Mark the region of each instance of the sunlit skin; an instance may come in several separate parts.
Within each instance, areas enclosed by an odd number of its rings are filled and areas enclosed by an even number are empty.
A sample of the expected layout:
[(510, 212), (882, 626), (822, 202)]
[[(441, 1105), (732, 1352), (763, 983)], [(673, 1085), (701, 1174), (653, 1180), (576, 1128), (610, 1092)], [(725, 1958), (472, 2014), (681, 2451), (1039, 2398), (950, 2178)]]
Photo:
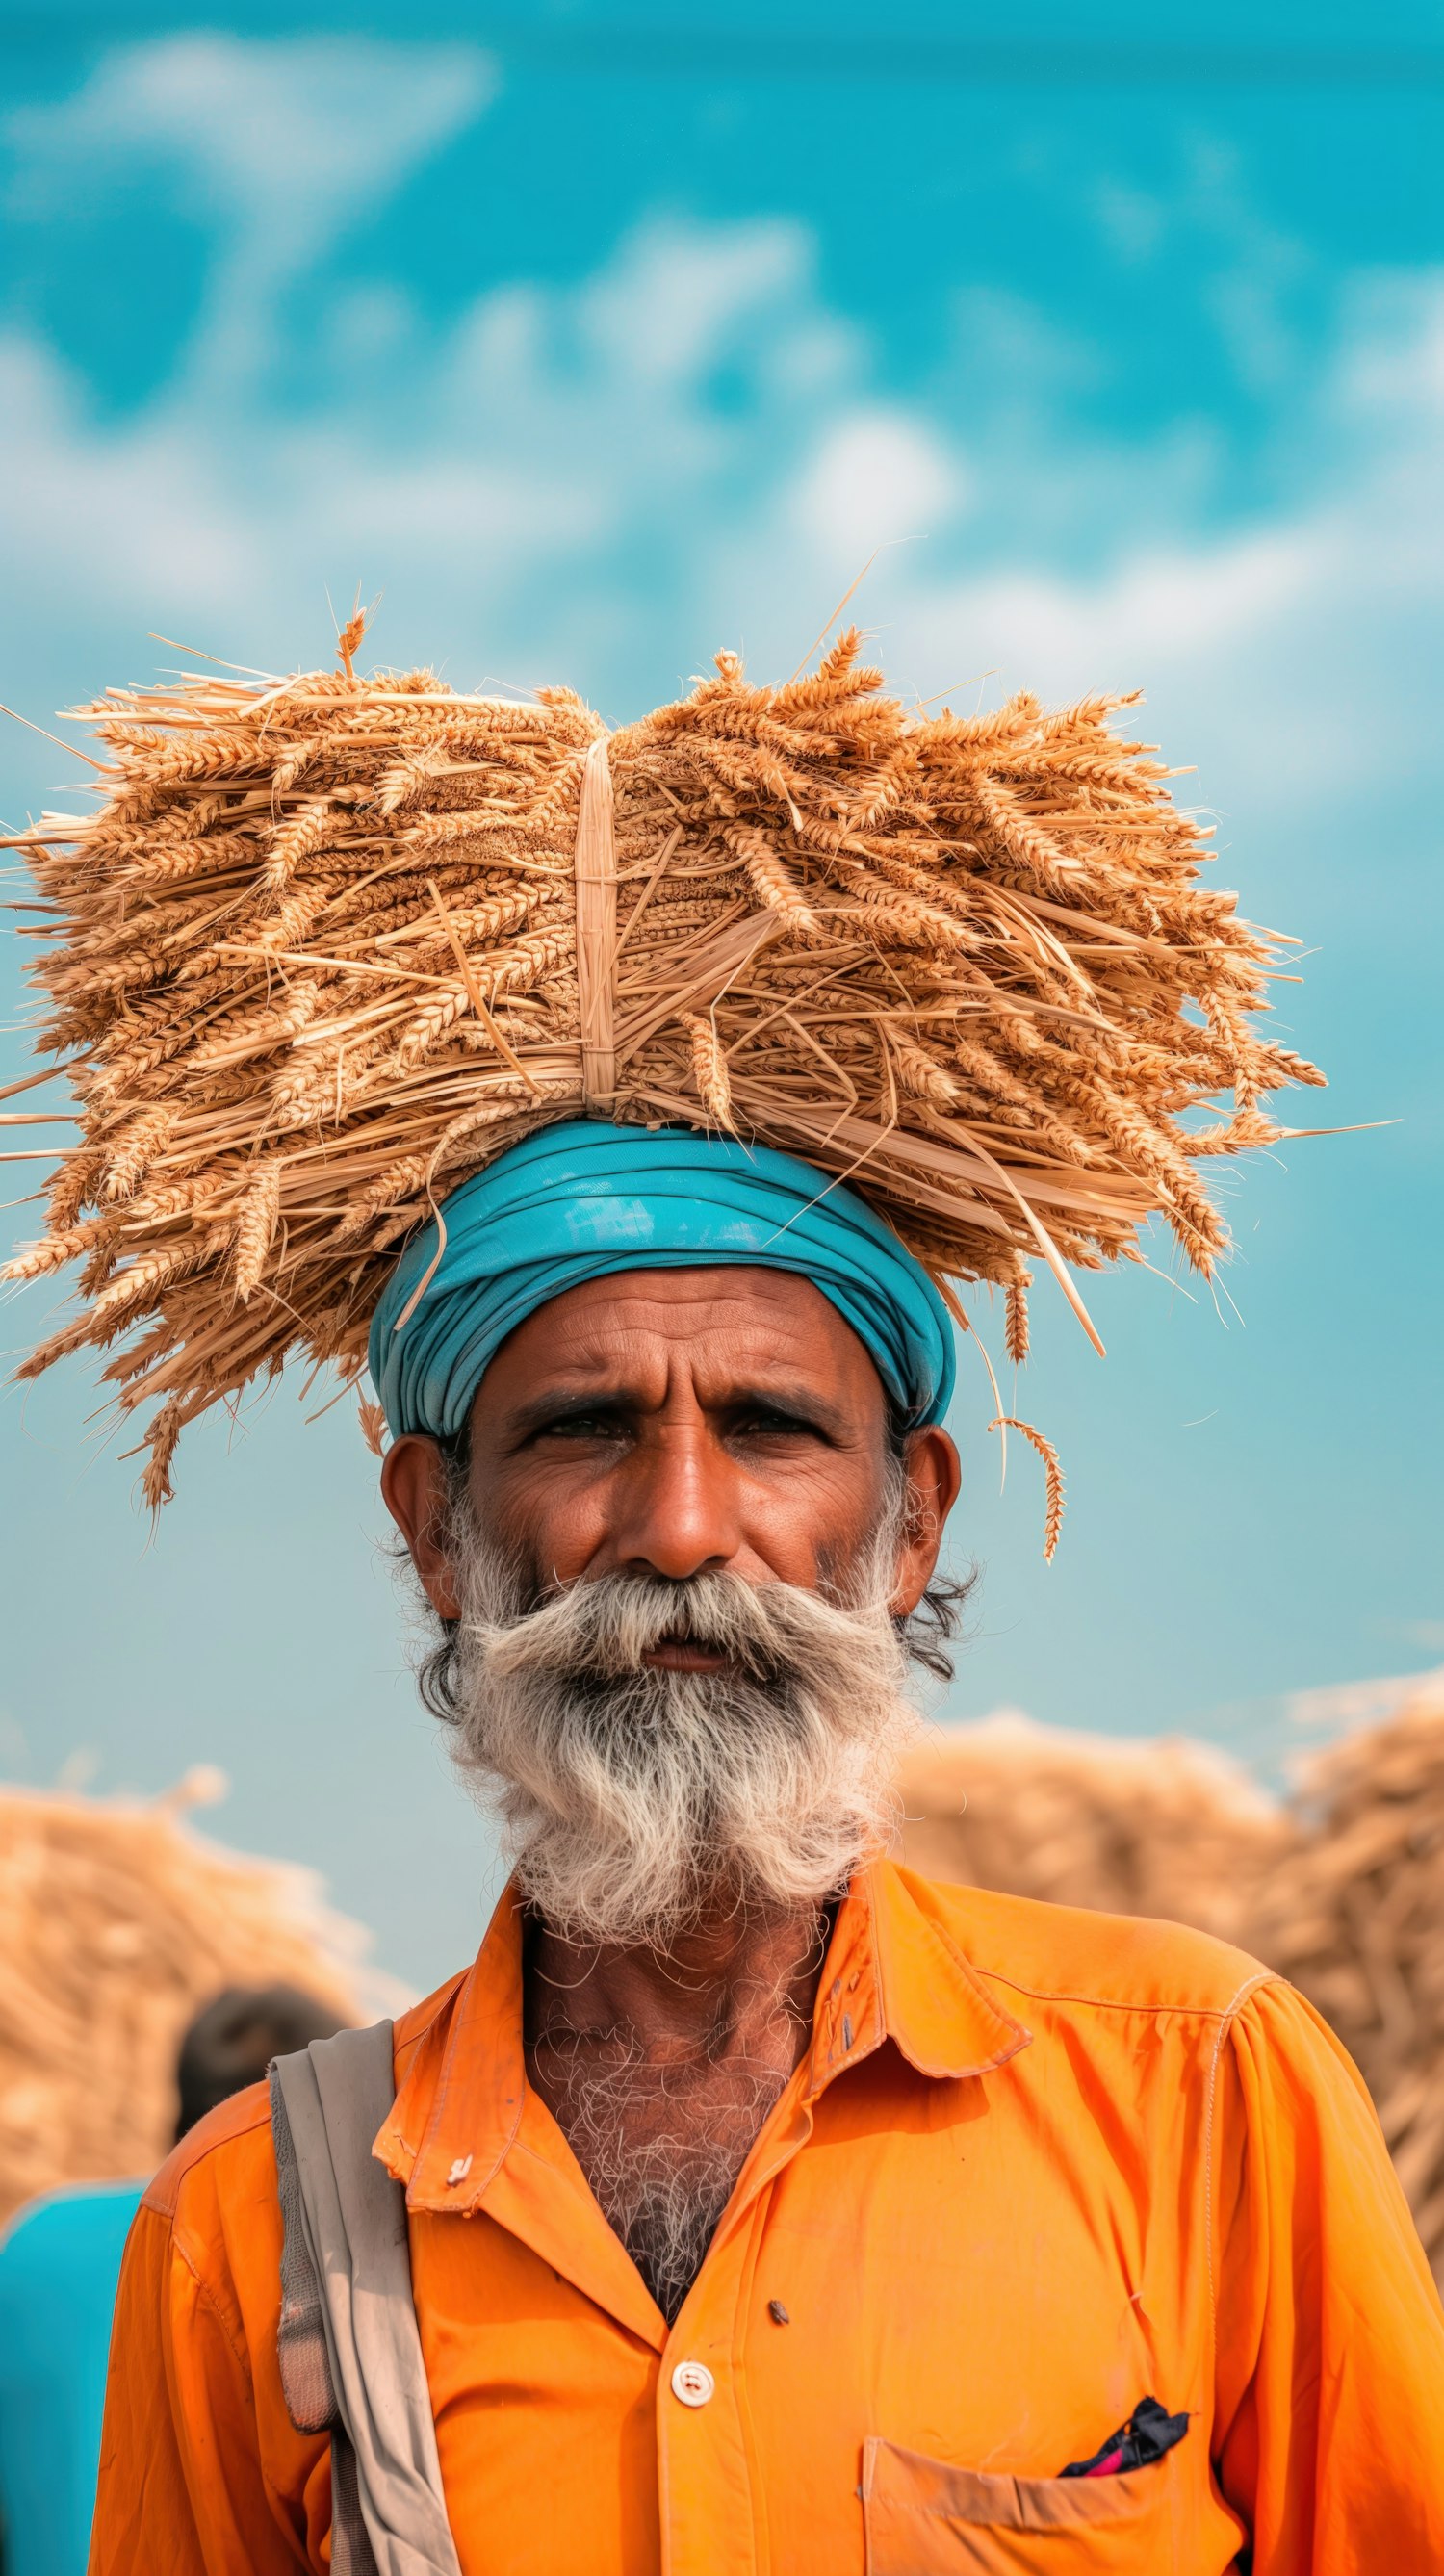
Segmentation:
[[(518, 1556), (537, 1592), (622, 1571), (679, 1579), (725, 1568), (756, 1584), (779, 1580), (811, 1588), (843, 1582), (877, 1526), (888, 1456), (884, 1391), (868, 1351), (834, 1306), (803, 1276), (761, 1269), (699, 1269), (616, 1274), (573, 1288), (521, 1323), (489, 1364), (470, 1413), (469, 1495), (480, 1527)], [(814, 1914), (759, 1918), (726, 1914), (692, 1928), (668, 1950), (575, 1948), (540, 1924), (529, 1935), (525, 1989), (531, 2081), (560, 2116), (566, 2067), (615, 2061), (620, 2032), (666, 2093), (641, 2086), (626, 2114), (629, 2140), (694, 2130), (733, 2138), (739, 2167), (759, 2121), (758, 2097), (788, 2078), (805, 2049), (821, 1962)], [(395, 1441), (383, 1466), (382, 1489), (434, 1609), (445, 1620), (459, 1615), (457, 1580), (436, 1535), (444, 1465), (433, 1441), (415, 1434)], [(905, 1457), (913, 1500), (897, 1563), (893, 1611), (911, 1612), (929, 1582), (961, 1477), (955, 1445), (940, 1427), (911, 1434)], [(716, 1669), (723, 1659), (678, 1633), (652, 1659), (682, 1670)]]

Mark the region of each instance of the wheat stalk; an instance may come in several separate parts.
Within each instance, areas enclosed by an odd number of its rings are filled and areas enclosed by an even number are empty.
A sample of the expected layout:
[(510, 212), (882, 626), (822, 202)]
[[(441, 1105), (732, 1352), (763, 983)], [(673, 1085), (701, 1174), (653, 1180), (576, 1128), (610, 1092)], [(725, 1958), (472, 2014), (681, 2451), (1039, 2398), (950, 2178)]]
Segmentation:
[(1051, 1562), (1060, 1538), (1065, 1506), (1065, 1482), (1060, 1458), (1055, 1444), (1032, 1424), (1017, 1417), (999, 1415), (989, 1425), (989, 1431), (1015, 1429), (1032, 1447), (1043, 1463), (1045, 1474), (1045, 1515), (1044, 1562)]

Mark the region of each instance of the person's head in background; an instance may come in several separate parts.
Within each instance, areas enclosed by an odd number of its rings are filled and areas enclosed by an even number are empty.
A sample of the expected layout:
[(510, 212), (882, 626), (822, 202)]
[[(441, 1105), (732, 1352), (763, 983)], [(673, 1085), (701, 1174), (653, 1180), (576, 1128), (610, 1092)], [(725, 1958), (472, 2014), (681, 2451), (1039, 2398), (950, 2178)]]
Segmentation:
[(181, 2040), (177, 2066), (179, 2104), (175, 2135), (178, 2141), (211, 2110), (235, 2093), (264, 2078), (272, 2058), (305, 2048), (313, 2040), (329, 2037), (345, 2026), (340, 2016), (314, 1996), (284, 1983), (264, 1988), (227, 1988), (195, 2016)]

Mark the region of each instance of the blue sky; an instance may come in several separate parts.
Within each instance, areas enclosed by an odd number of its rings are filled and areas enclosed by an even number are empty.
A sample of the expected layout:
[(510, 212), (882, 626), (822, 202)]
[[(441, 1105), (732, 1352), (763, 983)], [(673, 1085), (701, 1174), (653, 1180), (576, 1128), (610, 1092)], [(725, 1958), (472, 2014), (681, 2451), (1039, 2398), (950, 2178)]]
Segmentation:
[[(956, 1418), (968, 1474), (958, 1545), (986, 1566), (973, 1641), (947, 1706), (1142, 1733), (1188, 1724), (1276, 1766), (1295, 1699), (1424, 1670), (1444, 1649), (1438, 1529), (1441, 903), (1432, 732), (1438, 699), (1444, 312), (1439, 167), (1444, 41), (1434, 9), (1134, 9), (1030, 13), (1027, 38), (965, 6), (910, 11), (905, 41), (856, 4), (681, 10), (521, 6), (503, 18), (442, 8), (413, 42), (377, 13), (0, 10), (8, 77), (0, 120), (0, 695), (34, 717), (174, 660), (151, 630), (269, 669), (329, 658), (332, 600), (381, 594), (376, 653), (437, 663), (461, 685), (571, 680), (615, 721), (682, 687), (719, 644), (741, 644), (758, 674), (786, 673), (875, 549), (858, 605), (899, 688), (971, 704), (1023, 683), (1048, 694), (1143, 684), (1148, 726), (1218, 826), (1217, 878), (1306, 949), (1279, 1016), (1332, 1076), (1324, 1116), (1397, 1125), (1305, 1146), (1226, 1179), (1239, 1250), (1216, 1306), (1137, 1273), (1089, 1292), (1111, 1352), (1101, 1364), (1047, 1300), (1019, 1404), (1062, 1444), (1071, 1512), (1056, 1566), (1039, 1562), (1040, 1493), (1020, 1456), (1001, 1496), (981, 1377), (964, 1374)], [(217, 1833), (315, 1864), (403, 1976), (436, 1977), (474, 1945), (491, 1850), (412, 1699), (373, 1478), (348, 1405), (308, 1429), (287, 1386), (242, 1421), (193, 1434), (177, 1500), (152, 1540), (78, 1368), (4, 1407), (7, 1639), (0, 1689), (0, 1771), (39, 1781), (89, 1761), (98, 1785), (154, 1790), (202, 1759), (232, 1775)], [(0, 733), (0, 812), (35, 812), (75, 773), (44, 741)], [(0, 1340), (17, 1353), (54, 1305), (53, 1287), (7, 1305)], [(21, 986), (6, 961), (4, 1071), (23, 1067)]]

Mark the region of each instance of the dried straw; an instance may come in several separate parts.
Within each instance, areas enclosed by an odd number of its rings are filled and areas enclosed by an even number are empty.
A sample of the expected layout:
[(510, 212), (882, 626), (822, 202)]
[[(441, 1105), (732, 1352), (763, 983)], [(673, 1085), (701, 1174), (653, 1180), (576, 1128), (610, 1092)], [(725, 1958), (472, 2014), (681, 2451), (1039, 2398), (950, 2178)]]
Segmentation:
[[(20, 1280), (84, 1253), (80, 1313), (23, 1364), (31, 1377), (69, 1350), (120, 1344), (104, 1370), (125, 1410), (152, 1402), (145, 1490), (159, 1504), (183, 1425), (298, 1349), (355, 1377), (378, 1292), (400, 1241), (453, 1186), (536, 1125), (600, 1105), (621, 1121), (686, 1121), (788, 1149), (853, 1182), (941, 1280), (990, 1282), (1006, 1292), (1009, 1352), (1025, 1353), (1031, 1266), (1045, 1262), (1092, 1333), (1070, 1270), (1135, 1255), (1139, 1227), (1161, 1213), (1188, 1262), (1207, 1273), (1227, 1243), (1199, 1163), (1285, 1134), (1257, 1105), (1282, 1084), (1322, 1077), (1253, 1027), (1277, 944), (1197, 881), (1206, 835), (1173, 805), (1162, 766), (1109, 727), (1124, 699), (1095, 697), (1051, 716), (1025, 694), (990, 716), (908, 714), (844, 635), (810, 676), (755, 689), (730, 653), (688, 698), (612, 734), (565, 688), (526, 701), (458, 695), (426, 671), (353, 677), (354, 619), (340, 671), (260, 685), (215, 676), (111, 693), (85, 714), (107, 750), (95, 815), (51, 815), (9, 842), (31, 858), (47, 923), (33, 974), (52, 1004), (39, 1041), (69, 1067), (81, 1131), (51, 1185), (51, 1233), (8, 1272)], [(615, 890), (589, 824), (577, 864), (584, 779), (614, 806)], [(1207, 1130), (1184, 1124), (1203, 1102), (1216, 1104)]]
[(59, 2183), (149, 2172), (164, 2156), (175, 2128), (177, 2044), (194, 2013), (228, 1986), (290, 1983), (310, 1992), (348, 2021), (368, 2008), (360, 1957), (365, 1935), (320, 1907), (309, 1873), (222, 1853), (186, 1828), (182, 1811), (213, 1791), (200, 1772), (154, 1805), (10, 1789), (0, 1790), (0, 1950), (7, 1968), (0, 1994), (0, 2221), (32, 2194)]
[(1252, 1942), (1292, 1979), (1330, 2021), (1367, 2079), (1427, 2253), (1444, 2281), (1444, 1686), (1435, 1683), (1388, 1723), (1348, 1738), (1314, 1759), (1303, 1776), (1297, 1805), (1305, 1827), (1292, 1859), (1260, 1888)]
[(1258, 1887), (1294, 1848), (1295, 1827), (1240, 1768), (1212, 1748), (1189, 1739), (1130, 1741), (1040, 1725), (1019, 1715), (1003, 1715), (934, 1737), (909, 1758), (901, 1787), (906, 1815), (905, 1858), (930, 1875), (1058, 1903), (1172, 1918), (1241, 1944), (1252, 1932)]

